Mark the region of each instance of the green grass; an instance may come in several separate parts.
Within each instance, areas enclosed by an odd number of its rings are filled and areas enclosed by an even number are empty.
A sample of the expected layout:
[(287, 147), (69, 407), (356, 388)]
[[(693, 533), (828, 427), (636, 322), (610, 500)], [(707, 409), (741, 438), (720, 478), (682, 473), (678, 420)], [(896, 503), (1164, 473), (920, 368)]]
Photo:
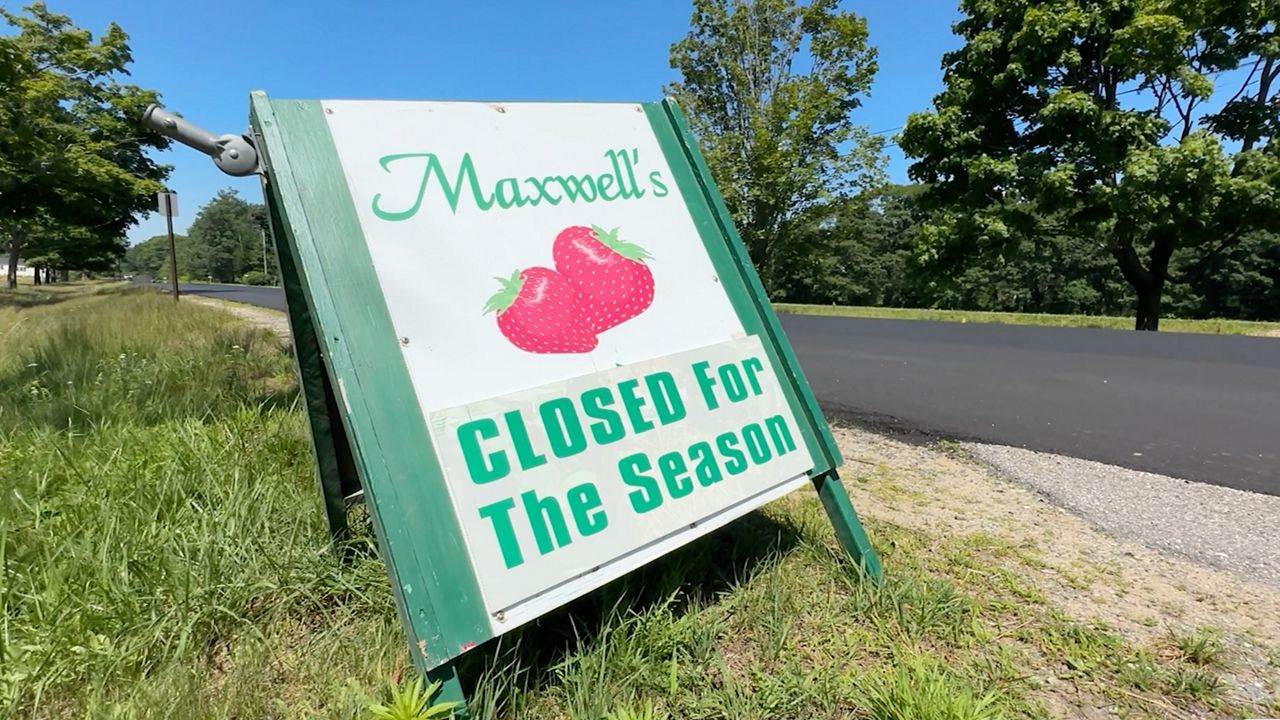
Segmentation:
[[(1133, 330), (1134, 319), (1129, 317), (946, 310), (773, 303), (777, 312), (793, 314), (913, 320), (927, 320), (966, 323), (984, 323), (1065, 327), (1082, 327)], [(1201, 320), (1161, 318), (1160, 325), (1162, 331), (1236, 335), (1280, 335), (1280, 322), (1261, 322), (1221, 319), (1205, 319)]]
[[(101, 284), (0, 294), (0, 664), (0, 718), (367, 718), (424, 708), (366, 516), (359, 514), (350, 562), (342, 564), (327, 538), (290, 359), (277, 338), (208, 307), (174, 303), (158, 293)], [(1221, 700), (1221, 681), (1204, 667), (1147, 653), (1102, 626), (1077, 622), (1048, 605), (1040, 592), (995, 565), (1033, 551), (984, 534), (937, 539), (869, 518), (868, 525), (890, 572), (884, 585), (870, 585), (840, 552), (816, 497), (808, 491), (786, 498), (465, 656), (461, 671), (474, 718), (591, 720), (929, 718), (948, 720), (1049, 717), (1050, 675), (1069, 699), (1090, 692), (1140, 716), (1155, 699), (1191, 713)]]

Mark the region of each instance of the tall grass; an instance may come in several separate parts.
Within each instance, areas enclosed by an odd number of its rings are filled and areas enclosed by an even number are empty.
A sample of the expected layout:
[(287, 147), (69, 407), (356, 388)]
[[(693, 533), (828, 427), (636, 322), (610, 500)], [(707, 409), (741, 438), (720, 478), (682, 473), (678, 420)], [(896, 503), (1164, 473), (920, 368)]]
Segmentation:
[[(0, 473), (4, 478), (0, 507), (0, 713), (12, 717), (95, 714), (145, 707), (182, 707), (183, 717), (222, 716), (207, 694), (211, 677), (221, 682), (262, 661), (246, 655), (252, 647), (273, 654), (359, 616), (388, 668), (400, 652), (392, 604), (380, 563), (367, 559), (345, 568), (330, 557), (316, 506), (312, 465), (303, 417), (297, 410), (291, 363), (278, 338), (202, 306), (180, 305), (151, 292), (109, 290), (2, 312), (0, 328)], [(259, 682), (255, 697), (237, 699), (246, 716), (263, 717), (247, 710), (280, 694)], [(299, 705), (335, 696), (331, 688)], [(369, 700), (367, 692), (351, 700), (358, 708)]]
[[(421, 704), (388, 584), (365, 521), (356, 523), (357, 553), (335, 553), (328, 543), (290, 357), (278, 338), (214, 310), (120, 287), (61, 287), (0, 295), (0, 688), (0, 718), (365, 718)], [(1044, 716), (1029, 678), (1069, 667), (1093, 684), (1124, 687), (1118, 698), (1161, 692), (1184, 709), (1222, 701), (1208, 642), (1179, 642), (1188, 662), (1171, 668), (1159, 655), (1134, 650), (1103, 629), (1073, 623), (977, 559), (983, 538), (959, 538), (955, 544), (873, 521), (870, 528), (891, 571), (884, 585), (871, 585), (841, 553), (814, 495), (788, 497), (467, 655), (460, 672), (476, 720), (591, 720), (929, 718), (952, 720)]]

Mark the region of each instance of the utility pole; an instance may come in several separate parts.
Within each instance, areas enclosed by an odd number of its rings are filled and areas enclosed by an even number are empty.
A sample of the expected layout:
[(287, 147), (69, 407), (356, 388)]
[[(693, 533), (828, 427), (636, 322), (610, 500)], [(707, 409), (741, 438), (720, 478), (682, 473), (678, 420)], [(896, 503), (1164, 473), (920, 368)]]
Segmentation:
[(260, 228), (262, 251), (263, 273), (268, 282), (270, 279), (268, 271), (267, 254), (267, 249), (264, 229)]
[(174, 301), (178, 303), (179, 295), (175, 243), (172, 218), (177, 212), (177, 200), (176, 193), (168, 192), (162, 192), (158, 194), (159, 211), (166, 217), (169, 260), (169, 271), (171, 290)]

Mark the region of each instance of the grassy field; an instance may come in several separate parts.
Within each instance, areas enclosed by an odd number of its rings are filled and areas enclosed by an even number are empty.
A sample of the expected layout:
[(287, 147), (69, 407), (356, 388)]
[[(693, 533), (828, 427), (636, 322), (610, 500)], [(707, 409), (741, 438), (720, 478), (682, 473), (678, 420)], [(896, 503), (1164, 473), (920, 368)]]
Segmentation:
[[(793, 314), (913, 320), (928, 320), (949, 322), (1101, 328), (1133, 330), (1134, 319), (1130, 317), (1020, 313), (898, 308), (814, 305), (785, 303), (774, 303), (776, 312)], [(1193, 320), (1162, 317), (1160, 323), (1161, 331), (1237, 335), (1280, 335), (1280, 322), (1260, 322), (1220, 319)]]
[[(411, 676), (391, 594), (367, 528), (359, 523), (353, 562), (343, 565), (328, 545), (290, 359), (277, 337), (208, 307), (173, 303), (157, 293), (114, 286), (82, 285), (0, 294), (0, 621), (0, 718), (365, 718)], [(992, 558), (1017, 556), (1034, 565), (1040, 551), (976, 533), (936, 539), (885, 521), (867, 521), (890, 574), (884, 586), (870, 585), (838, 554), (831, 530), (813, 493), (798, 493), (469, 655), (462, 671), (475, 718), (622, 720), (829, 718), (965, 720), (1056, 717), (1064, 690), (1100, 697), (1129, 717), (1240, 715), (1245, 711), (1224, 693), (1222, 642), (1211, 632), (1172, 636), (1161, 652), (1137, 646), (1104, 625), (1076, 620)]]

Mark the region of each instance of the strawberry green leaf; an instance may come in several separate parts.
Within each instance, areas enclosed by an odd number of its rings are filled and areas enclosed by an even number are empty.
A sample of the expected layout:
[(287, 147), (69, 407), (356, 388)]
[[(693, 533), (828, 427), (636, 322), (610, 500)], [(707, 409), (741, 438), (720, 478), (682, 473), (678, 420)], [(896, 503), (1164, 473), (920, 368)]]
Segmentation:
[(643, 263), (646, 260), (652, 257), (645, 249), (638, 245), (618, 239), (619, 227), (607, 231), (600, 227), (592, 225), (592, 229), (599, 241), (607, 247), (627, 259)]
[(486, 301), (482, 314), (488, 314), (495, 311), (499, 315), (510, 307), (518, 297), (524, 282), (519, 269), (509, 278), (494, 277), (501, 285), (501, 289)]

